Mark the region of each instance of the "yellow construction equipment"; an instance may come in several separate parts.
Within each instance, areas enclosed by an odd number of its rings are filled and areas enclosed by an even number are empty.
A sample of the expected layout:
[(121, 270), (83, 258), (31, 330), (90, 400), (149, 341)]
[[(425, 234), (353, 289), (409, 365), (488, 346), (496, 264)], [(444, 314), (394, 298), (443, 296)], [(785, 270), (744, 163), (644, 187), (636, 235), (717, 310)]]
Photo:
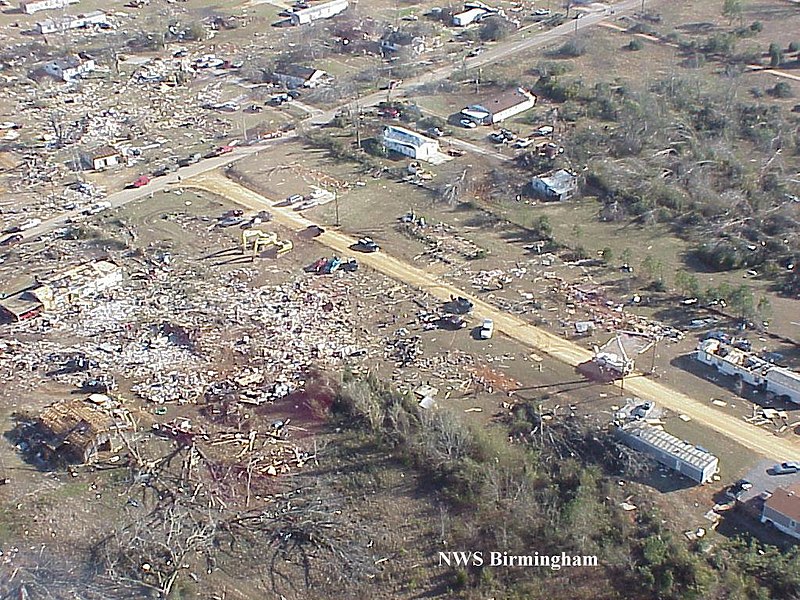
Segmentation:
[(252, 246), (252, 257), (254, 258), (260, 254), (264, 249), (274, 245), (276, 248), (276, 256), (280, 256), (287, 253), (293, 249), (293, 244), (291, 240), (279, 240), (277, 236), (274, 232), (269, 232), (253, 229), (247, 229), (242, 232), (242, 255), (247, 254), (249, 246)]
[(292, 241), (287, 239), (288, 240), (278, 240), (276, 243), (277, 249), (277, 253), (276, 251), (277, 256), (281, 256), (287, 253), (293, 249), (293, 245)]
[(252, 256), (255, 257), (265, 248), (275, 244), (278, 240), (277, 235), (273, 232), (268, 232), (252, 229), (247, 229), (242, 232), (242, 254), (247, 254), (248, 246), (252, 245)]

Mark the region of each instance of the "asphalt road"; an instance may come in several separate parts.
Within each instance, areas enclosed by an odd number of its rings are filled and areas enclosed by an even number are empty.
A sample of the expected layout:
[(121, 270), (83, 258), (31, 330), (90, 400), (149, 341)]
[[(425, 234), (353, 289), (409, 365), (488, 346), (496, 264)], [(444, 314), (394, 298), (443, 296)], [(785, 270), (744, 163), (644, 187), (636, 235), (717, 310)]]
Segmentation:
[[(496, 330), (529, 347), (575, 367), (592, 359), (593, 353), (568, 340), (536, 327), (515, 316), (510, 315), (425, 271), (403, 262), (382, 250), (376, 253), (357, 255), (360, 262), (392, 278), (427, 292), (442, 301), (448, 301), (453, 296), (463, 296), (474, 302), (476, 317), (493, 319)], [(717, 410), (711, 405), (703, 403), (646, 377), (638, 372), (624, 379), (625, 393), (653, 401), (680, 414), (684, 414), (761, 455), (779, 462), (790, 460), (800, 460), (800, 445), (787, 439), (779, 438), (764, 430)], [(213, 193), (255, 211), (269, 209), (278, 223), (296, 232), (317, 224), (290, 208), (276, 207), (273, 201), (216, 173), (208, 172), (183, 184)], [(328, 229), (315, 239), (342, 256), (354, 254), (350, 247), (356, 240), (340, 232)]]

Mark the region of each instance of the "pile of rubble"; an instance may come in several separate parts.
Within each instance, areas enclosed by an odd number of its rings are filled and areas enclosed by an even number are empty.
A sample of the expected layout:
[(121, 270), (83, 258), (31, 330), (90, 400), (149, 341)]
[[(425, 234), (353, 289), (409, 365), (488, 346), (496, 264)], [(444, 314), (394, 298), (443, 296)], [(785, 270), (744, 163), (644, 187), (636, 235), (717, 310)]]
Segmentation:
[[(130, 385), (130, 390), (149, 402), (198, 402), (213, 385), (231, 377), (239, 394), (253, 403), (262, 403), (303, 385), (305, 374), (311, 365), (334, 366), (365, 356), (365, 337), (357, 325), (348, 294), (349, 283), (338, 278), (319, 280), (305, 274), (286, 284), (251, 288), (255, 271), (239, 270), (217, 278), (214, 285), (202, 285), (191, 291), (181, 281), (209, 281), (200, 273), (183, 272), (180, 276), (151, 277), (147, 280), (128, 280), (110, 295), (81, 301), (49, 319), (10, 325), (11, 336), (40, 331), (58, 334), (14, 346), (0, 356), (0, 363), (26, 364), (26, 370), (41, 370), (57, 381), (83, 387), (86, 381), (107, 373)], [(65, 355), (81, 356), (79, 363), (65, 368)], [(257, 370), (257, 377), (245, 376), (249, 370)], [(62, 344), (54, 340), (71, 340)]]

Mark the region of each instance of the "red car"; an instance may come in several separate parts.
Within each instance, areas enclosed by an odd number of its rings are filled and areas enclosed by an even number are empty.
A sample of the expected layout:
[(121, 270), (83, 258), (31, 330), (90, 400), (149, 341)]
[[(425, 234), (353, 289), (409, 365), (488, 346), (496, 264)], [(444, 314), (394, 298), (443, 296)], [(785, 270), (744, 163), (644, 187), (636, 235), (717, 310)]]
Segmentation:
[(151, 180), (149, 176), (145, 175), (141, 175), (135, 180), (131, 183), (129, 187), (134, 188), (139, 188), (149, 184)]

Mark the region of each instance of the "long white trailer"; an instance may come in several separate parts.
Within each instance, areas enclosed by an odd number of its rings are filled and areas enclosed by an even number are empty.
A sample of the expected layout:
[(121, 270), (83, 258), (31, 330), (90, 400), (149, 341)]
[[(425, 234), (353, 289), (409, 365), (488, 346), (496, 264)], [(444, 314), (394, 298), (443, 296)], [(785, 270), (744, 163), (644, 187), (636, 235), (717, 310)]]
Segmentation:
[(721, 373), (740, 379), (746, 383), (785, 400), (800, 404), (800, 374), (787, 368), (777, 366), (753, 354), (734, 347), (715, 339), (708, 339), (701, 342), (695, 351), (695, 358), (701, 362), (714, 367)]

